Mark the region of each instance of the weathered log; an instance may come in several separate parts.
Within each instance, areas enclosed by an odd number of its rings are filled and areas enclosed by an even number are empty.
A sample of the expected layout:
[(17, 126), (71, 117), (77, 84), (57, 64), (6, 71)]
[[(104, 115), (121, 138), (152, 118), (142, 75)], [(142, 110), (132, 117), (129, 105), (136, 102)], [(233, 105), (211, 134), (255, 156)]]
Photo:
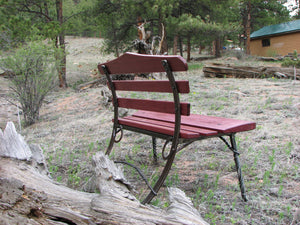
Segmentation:
[(2, 134), (2, 130), (0, 130), (0, 156), (15, 158), (21, 160), (28, 160), (32, 157), (32, 153), (29, 147), (21, 135), (17, 133), (14, 125), (12, 122), (8, 122), (6, 128)]
[[(97, 153), (93, 159), (95, 167), (100, 194), (76, 191), (55, 182), (47, 175), (47, 167), (42, 166), (45, 162), (37, 145), (35, 151), (39, 153), (27, 153), (31, 150), (22, 137), (15, 131), (13, 123), (9, 123), (3, 133), (0, 129), (1, 146), (0, 156), (0, 224), (93, 224), (207, 224), (201, 217), (190, 201), (183, 192), (175, 188), (170, 188), (170, 207), (165, 210), (155, 208), (149, 205), (142, 205), (130, 192), (130, 185), (124, 176), (121, 169), (117, 166), (102, 152)], [(35, 166), (40, 164), (40, 169)], [(13, 150), (10, 154), (9, 148)], [(18, 153), (18, 148), (21, 153)]]
[(83, 91), (89, 88), (93, 88), (97, 87), (101, 85), (105, 85), (107, 81), (105, 77), (101, 77), (101, 78), (90, 81), (82, 84), (78, 85), (76, 89), (79, 91)]
[[(261, 66), (261, 67), (239, 66), (226, 65), (218, 64), (220, 65), (216, 65), (206, 66), (203, 68), (204, 76), (207, 77), (230, 78), (271, 78), (269, 77), (283, 78), (294, 79), (295, 77), (295, 72), (294, 68), (269, 67), (265, 67)], [(299, 80), (300, 78), (300, 71), (298, 68), (296, 71), (296, 79)]]

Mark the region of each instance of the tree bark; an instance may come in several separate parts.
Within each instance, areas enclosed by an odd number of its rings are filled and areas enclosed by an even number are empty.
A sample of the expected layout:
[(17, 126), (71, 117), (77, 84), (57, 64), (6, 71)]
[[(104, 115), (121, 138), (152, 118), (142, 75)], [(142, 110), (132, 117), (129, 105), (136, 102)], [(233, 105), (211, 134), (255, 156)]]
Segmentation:
[(179, 46), (180, 50), (180, 54), (183, 58), (183, 50), (182, 37), (179, 36)]
[[(0, 224), (41, 224), (45, 225), (52, 224), (127, 224), (207, 224), (201, 217), (199, 213), (193, 206), (190, 199), (187, 198), (183, 192), (175, 188), (169, 188), (170, 198), (170, 206), (165, 210), (155, 208), (149, 205), (143, 205), (130, 193), (130, 185), (124, 176), (121, 169), (115, 164), (102, 152), (98, 152), (93, 158), (93, 162), (100, 194), (76, 191), (55, 182), (49, 177), (46, 165), (41, 149), (37, 146), (30, 146), (31, 154), (28, 153), (27, 145), (23, 138), (16, 132), (13, 123), (9, 122), (4, 132), (0, 131), (0, 205)], [(13, 150), (7, 153), (7, 149)], [(28, 154), (24, 155), (25, 150)]]
[[(58, 39), (57, 47), (57, 49), (59, 45), (60, 50), (61, 48), (62, 54), (62, 58), (59, 59), (60, 63), (59, 72), (58, 70), (59, 76), (59, 86), (63, 88), (67, 88), (66, 73), (66, 61), (65, 42), (65, 35), (63, 29), (62, 30), (57, 39)], [(56, 3), (57, 19), (61, 28), (63, 25), (63, 9), (62, 0), (57, 0)]]
[(189, 35), (187, 38), (187, 62), (190, 62), (191, 58), (191, 39)]
[(166, 31), (165, 27), (163, 23), (162, 16), (159, 16), (159, 32), (161, 39), (159, 48), (160, 50), (160, 54), (167, 54), (168, 52), (168, 47), (166, 37), (167, 37), (166, 32)]
[(220, 51), (221, 47), (220, 42), (220, 37), (216, 38), (216, 39), (214, 43), (215, 43), (215, 57), (221, 57), (221, 52)]
[(178, 43), (178, 35), (176, 35), (174, 36), (173, 45), (173, 55), (177, 55)]
[(247, 8), (246, 13), (247, 11), (246, 18), (247, 16), (246, 23), (246, 28), (245, 26), (246, 33), (245, 31), (246, 35), (246, 54), (250, 55), (250, 41), (251, 25), (251, 3), (249, 0), (247, 4)]

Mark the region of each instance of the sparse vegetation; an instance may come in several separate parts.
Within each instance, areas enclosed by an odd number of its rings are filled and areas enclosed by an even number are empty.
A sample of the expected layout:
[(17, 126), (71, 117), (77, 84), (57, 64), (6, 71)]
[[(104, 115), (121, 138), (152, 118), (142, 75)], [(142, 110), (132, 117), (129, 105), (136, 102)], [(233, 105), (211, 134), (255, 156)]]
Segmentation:
[(293, 55), (292, 59), (291, 57), (288, 57), (284, 58), (283, 63), (282, 61), (282, 66), (287, 67), (291, 66), (295, 66), (296, 68), (300, 68), (300, 59), (296, 50), (295, 50), (293, 54)]
[(53, 89), (55, 84), (56, 66), (55, 54), (54, 49), (41, 42), (31, 42), (11, 53), (8, 57), (1, 59), (0, 66), (3, 70), (8, 72), (11, 83), (12, 94), (12, 98), (18, 102), (23, 113), (25, 126), (35, 123), (39, 118), (40, 109), (47, 94)]

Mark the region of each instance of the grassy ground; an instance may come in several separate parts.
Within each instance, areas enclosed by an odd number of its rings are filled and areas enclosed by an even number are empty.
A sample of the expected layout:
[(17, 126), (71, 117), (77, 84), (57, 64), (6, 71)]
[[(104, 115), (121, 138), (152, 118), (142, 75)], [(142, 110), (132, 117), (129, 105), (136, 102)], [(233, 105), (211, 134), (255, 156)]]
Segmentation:
[[(152, 203), (160, 207), (168, 206), (167, 192), (165, 186), (175, 186), (185, 191), (205, 219), (212, 224), (290, 224), (296, 211), (300, 209), (300, 140), (299, 136), (300, 118), (300, 81), (269, 79), (226, 79), (204, 78), (202, 72), (203, 63), (191, 63), (189, 72), (176, 75), (176, 79), (189, 79), (192, 93), (182, 96), (182, 101), (189, 101), (192, 106), (192, 113), (219, 116), (256, 121), (257, 125), (257, 130), (238, 134), (237, 139), (249, 202), (243, 202), (240, 196), (232, 154), (220, 139), (213, 139), (195, 142), (177, 155), (173, 166), (165, 185)], [(112, 107), (106, 104), (101, 94), (104, 87), (89, 89), (83, 92), (78, 92), (74, 89), (78, 84), (92, 79), (97, 63), (113, 58), (113, 56), (102, 56), (100, 52), (101, 40), (97, 39), (78, 39), (68, 39), (68, 70), (67, 75), (70, 87), (66, 90), (57, 90), (49, 95), (46, 102), (41, 111), (41, 119), (38, 123), (21, 130), (27, 141), (40, 144), (48, 161), (48, 166), (53, 178), (73, 188), (88, 191), (97, 191), (93, 179), (93, 168), (91, 158), (96, 151), (104, 151), (109, 141), (112, 126), (111, 119), (113, 114)], [(129, 162), (134, 162), (139, 165), (152, 181), (157, 178), (157, 173), (162, 167), (163, 161), (160, 157), (158, 166), (153, 163), (151, 149), (151, 138), (130, 132), (125, 132), (122, 142), (115, 145), (112, 155), (115, 159), (125, 159)], [(146, 188), (140, 181), (136, 172), (130, 168), (124, 167), (126, 175), (136, 188), (136, 197), (143, 197)], [(255, 61), (247, 60), (239, 63), (257, 65)], [(163, 143), (159, 142), (159, 155)], [(152, 96), (157, 99), (162, 96)]]

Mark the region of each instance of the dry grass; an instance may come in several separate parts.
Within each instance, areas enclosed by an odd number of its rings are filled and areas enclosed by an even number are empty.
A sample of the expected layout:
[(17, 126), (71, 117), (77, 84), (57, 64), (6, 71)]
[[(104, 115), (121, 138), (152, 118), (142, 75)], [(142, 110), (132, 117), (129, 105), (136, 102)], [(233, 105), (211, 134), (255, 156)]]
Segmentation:
[[(214, 139), (196, 142), (178, 154), (166, 185), (180, 187), (192, 198), (195, 206), (206, 220), (212, 224), (290, 224), (293, 219), (293, 215), (300, 206), (300, 140), (299, 136), (300, 118), (300, 83), (289, 80), (265, 79), (220, 79), (204, 78), (200, 70), (192, 70), (187, 73), (177, 75), (175, 79), (189, 79), (192, 93), (182, 96), (182, 100), (191, 102), (193, 113), (219, 116), (250, 120), (257, 122), (257, 130), (238, 134), (237, 138), (249, 201), (245, 203), (241, 199), (238, 187), (232, 154), (219, 139)], [(72, 88), (65, 90), (58, 90), (54, 92), (47, 98), (47, 102), (42, 109), (40, 122), (23, 130), (23, 134), (29, 142), (39, 143), (42, 147), (47, 158), (53, 178), (74, 188), (95, 191), (91, 158), (96, 151), (105, 150), (111, 133), (111, 126), (112, 108), (103, 104), (101, 93), (101, 88), (90, 89), (84, 92), (77, 92)], [(73, 86), (79, 83), (90, 79), (97, 64), (113, 57), (100, 56), (101, 41), (97, 39), (69, 39), (68, 74), (69, 84)], [(117, 158), (126, 157), (126, 161), (134, 161), (141, 165), (143, 171), (155, 179), (155, 170), (160, 169), (151, 162), (151, 138), (130, 132), (127, 132), (120, 144), (115, 145), (113, 156)], [(137, 196), (142, 195), (142, 186), (135, 182), (137, 175), (134, 171), (125, 168), (128, 179), (136, 185)], [(153, 200), (153, 204), (163, 207), (167, 205), (166, 192), (163, 187), (158, 197)], [(159, 164), (164, 163), (161, 158)]]

